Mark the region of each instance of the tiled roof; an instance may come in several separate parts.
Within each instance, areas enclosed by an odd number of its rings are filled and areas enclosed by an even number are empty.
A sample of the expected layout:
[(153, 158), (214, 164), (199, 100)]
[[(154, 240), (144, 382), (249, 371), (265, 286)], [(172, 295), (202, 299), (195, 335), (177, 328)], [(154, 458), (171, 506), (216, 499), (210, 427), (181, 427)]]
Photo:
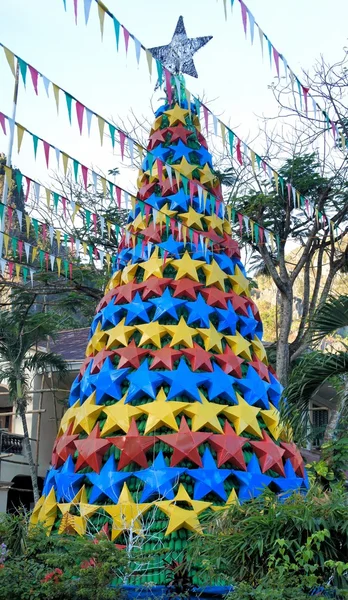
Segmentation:
[(60, 355), (67, 361), (83, 361), (85, 357), (85, 352), (88, 340), (89, 328), (82, 328), (80, 329), (64, 330), (55, 335), (55, 340), (50, 342), (50, 351)]

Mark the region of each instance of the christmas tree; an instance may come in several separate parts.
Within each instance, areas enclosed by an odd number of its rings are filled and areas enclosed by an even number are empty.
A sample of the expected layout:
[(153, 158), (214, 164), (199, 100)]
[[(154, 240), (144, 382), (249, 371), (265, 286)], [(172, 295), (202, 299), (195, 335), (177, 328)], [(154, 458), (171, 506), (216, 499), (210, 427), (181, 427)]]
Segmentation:
[[(286, 496), (296, 489), (305, 489), (307, 480), (301, 456), (294, 443), (287, 439), (279, 419), (279, 406), (282, 388), (268, 362), (262, 339), (262, 324), (259, 313), (251, 297), (249, 284), (225, 209), (220, 186), (194, 104), (185, 97), (185, 87), (172, 86), (165, 104), (157, 111), (138, 180), (138, 193), (127, 223), (127, 232), (118, 251), (115, 270), (93, 320), (84, 364), (71, 389), (68, 408), (61, 422), (42, 496), (34, 510), (32, 523), (42, 522), (51, 531), (95, 534), (102, 530), (120, 545), (129, 545), (132, 538), (142, 535), (144, 550), (167, 548), (172, 559), (181, 560), (191, 532), (202, 533), (202, 519), (213, 512), (257, 496), (267, 487)], [(152, 571), (137, 580), (140, 584), (147, 582), (164, 583), (163, 557), (154, 557)]]

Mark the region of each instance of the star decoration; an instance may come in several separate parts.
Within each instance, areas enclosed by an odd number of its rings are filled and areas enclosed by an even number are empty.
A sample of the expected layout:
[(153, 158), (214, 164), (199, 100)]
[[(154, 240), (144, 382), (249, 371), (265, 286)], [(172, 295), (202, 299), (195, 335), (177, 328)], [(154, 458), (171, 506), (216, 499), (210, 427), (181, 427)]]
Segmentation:
[(271, 384), (270, 380), (269, 371), (267, 365), (258, 358), (256, 354), (254, 354), (253, 359), (254, 360), (250, 361), (250, 365), (254, 368), (261, 378)]
[(182, 140), (186, 145), (187, 141), (187, 138), (191, 136), (194, 132), (192, 130), (188, 129), (181, 124), (180, 124), (175, 127), (171, 127), (166, 130), (171, 133), (171, 143), (172, 143), (178, 140)]
[(232, 472), (228, 469), (219, 469), (216, 465), (209, 448), (206, 448), (203, 455), (202, 461), (203, 463), (203, 467), (199, 469), (190, 469), (186, 472), (198, 483), (195, 484), (193, 496), (194, 500), (200, 500), (209, 493), (215, 493), (223, 500), (227, 500), (227, 495), (223, 483)]
[(93, 335), (89, 341), (86, 350), (86, 356), (94, 355), (104, 348), (108, 339), (109, 332), (101, 330), (101, 325), (99, 322)]
[[(66, 512), (64, 513), (59, 526), (58, 534), (62, 534), (65, 533), (69, 534), (76, 533), (81, 536), (85, 535), (87, 526), (86, 518)], [(95, 512), (100, 507), (94, 506), (91, 512)]]
[(237, 491), (233, 488), (231, 491), (229, 496), (225, 504), (226, 505), (221, 506), (213, 505), (209, 508), (215, 512), (217, 512), (222, 511), (228, 509), (231, 505), (235, 504), (239, 504), (238, 499), (236, 492)]
[(80, 369), (78, 377), (81, 379), (83, 376), (90, 363), (93, 359), (93, 356), (89, 356), (85, 358)]
[(114, 351), (110, 351), (103, 349), (94, 356), (91, 368), (91, 374), (95, 374), (99, 373), (105, 362), (107, 358), (111, 359), (115, 356), (116, 352)]
[(215, 287), (208, 288), (204, 288), (201, 292), (207, 303), (211, 306), (215, 306), (215, 307), (227, 309), (227, 300), (230, 294), (227, 294)]
[(240, 296), (231, 290), (228, 294), (231, 300), (234, 310), (239, 313), (247, 317), (249, 316), (248, 309), (247, 311), (250, 301), (247, 297)]
[(130, 263), (132, 264), (127, 265), (122, 269), (121, 274), (121, 282), (125, 284), (132, 282), (134, 280), (136, 273), (138, 269), (138, 264), (134, 264)]
[(289, 459), (295, 472), (303, 478), (305, 477), (304, 461), (295, 443), (291, 442), (292, 443), (281, 442), (281, 447), (285, 450), (283, 457), (285, 459)]
[(92, 468), (95, 472), (99, 473), (103, 456), (110, 445), (110, 444), (107, 440), (100, 438), (100, 427), (98, 422), (91, 433), (87, 438), (75, 441), (76, 448), (78, 451), (78, 456), (74, 471), (77, 471), (88, 466)]
[(217, 464), (219, 468), (226, 462), (230, 462), (235, 467), (242, 470), (246, 470), (246, 466), (242, 448), (248, 440), (248, 438), (242, 437), (236, 434), (227, 420), (224, 425), (224, 433), (219, 435), (217, 434), (212, 435), (209, 441), (210, 445), (217, 453)]
[(119, 271), (114, 272), (108, 283), (105, 289), (106, 293), (106, 295), (101, 301), (102, 304), (103, 302), (103, 306), (98, 305), (96, 312), (99, 312), (100, 309), (107, 304), (108, 304), (109, 300), (113, 297), (112, 293), (113, 289), (114, 288), (120, 285), (121, 279), (121, 271), (117, 270)]
[(171, 281), (169, 285), (174, 289), (173, 297), (177, 297), (180, 296), (185, 297), (192, 300), (196, 300), (196, 294), (197, 290), (203, 287), (202, 283), (192, 281), (191, 279), (185, 277), (177, 281)]
[(116, 370), (109, 357), (105, 361), (103, 366), (100, 371), (95, 377), (94, 383), (96, 396), (96, 405), (112, 398), (116, 400), (120, 400), (122, 393), (122, 384), (129, 370), (128, 368), (119, 369), (119, 366)]
[(76, 449), (74, 441), (79, 437), (78, 434), (72, 435), (73, 424), (71, 421), (67, 428), (64, 434), (56, 440), (52, 454), (51, 462), (54, 467), (58, 467), (64, 463), (70, 455), (74, 455)]
[(97, 316), (100, 321), (102, 330), (103, 329), (117, 325), (123, 315), (125, 311), (123, 305), (116, 305), (112, 299), (101, 311)]
[(156, 277), (152, 276), (153, 277), (149, 277), (144, 283), (140, 284), (143, 290), (142, 293), (143, 300), (147, 300), (151, 297), (155, 296), (159, 297), (162, 296), (164, 290), (172, 280), (169, 278), (164, 278), (160, 279)]
[(224, 252), (220, 253), (222, 254), (215, 253), (215, 259), (218, 264), (223, 271), (228, 274), (233, 274), (234, 272), (235, 262)]
[(267, 394), (267, 391), (269, 387), (268, 383), (261, 379), (253, 367), (249, 365), (247, 371), (247, 375), (241, 379), (235, 379), (235, 383), (239, 388), (243, 394), (243, 396), (247, 402), (251, 405), (258, 405), (265, 409), (269, 409), (269, 402)]
[(228, 345), (226, 345), (223, 354), (214, 354), (214, 359), (222, 368), (225, 373), (233, 375), (236, 377), (242, 378), (242, 374), (240, 365), (244, 362), (243, 359), (238, 357), (234, 353)]
[[(95, 385), (94, 385), (97, 375), (91, 375), (92, 364), (90, 363), (87, 368), (80, 382), (79, 393), (80, 400), (82, 404), (90, 395), (91, 395), (95, 388)], [(76, 388), (76, 393), (78, 391)]]
[(140, 435), (138, 429), (135, 419), (132, 419), (130, 427), (126, 435), (108, 438), (108, 441), (111, 443), (121, 451), (121, 456), (117, 467), (119, 471), (132, 462), (134, 462), (143, 468), (147, 468), (148, 464), (145, 452), (155, 444), (156, 438), (153, 436), (148, 436)]
[(195, 302), (186, 303), (186, 308), (189, 312), (189, 316), (187, 321), (188, 325), (196, 322), (202, 327), (210, 327), (209, 315), (215, 312), (214, 308), (208, 305), (203, 298), (201, 294), (198, 294)]
[(253, 339), (251, 340), (251, 344), (254, 351), (258, 358), (262, 361), (267, 365), (268, 363), (266, 351), (261, 340), (255, 335)]
[(222, 271), (217, 262), (213, 259), (211, 265), (205, 264), (202, 268), (206, 277), (206, 286), (208, 287), (213, 285), (220, 289), (223, 293), (225, 290), (224, 280), (227, 278), (226, 272)]
[(178, 184), (176, 180), (172, 180), (169, 178), (161, 180), (163, 181), (159, 183), (161, 190), (161, 195), (165, 197), (166, 196), (170, 196), (168, 195), (175, 194), (178, 190)]
[(238, 316), (235, 312), (232, 306), (230, 301), (228, 301), (227, 306), (227, 310), (219, 308), (215, 309), (219, 319), (218, 330), (221, 332), (227, 330), (229, 334), (235, 335), (236, 331), (236, 327), (238, 320)]
[(75, 418), (73, 428), (73, 433), (78, 433), (83, 430), (88, 434), (90, 434), (98, 418), (104, 407), (95, 403), (96, 398), (96, 394), (94, 391), (85, 402), (79, 407), (75, 411)]
[(153, 194), (146, 199), (146, 204), (149, 205), (158, 210), (161, 210), (164, 204), (166, 204), (166, 199), (161, 196), (154, 194)]
[(113, 518), (112, 531), (112, 535), (111, 539), (113, 540), (120, 536), (122, 532), (128, 529), (132, 530), (132, 533), (137, 535), (142, 533), (142, 525), (140, 517), (151, 507), (151, 503), (143, 504), (136, 504), (133, 500), (126, 483), (124, 483), (123, 488), (116, 505), (105, 505), (104, 510)]
[(167, 259), (165, 266), (163, 259), (159, 255), (158, 247), (156, 247), (154, 252), (149, 260), (141, 263), (141, 266), (144, 270), (144, 274), (143, 278), (145, 282), (150, 276), (154, 276), (159, 278), (163, 278), (163, 270), (168, 264), (172, 262), (172, 259)]
[[(280, 419), (280, 415), (278, 410), (269, 402), (269, 410), (261, 410), (260, 414), (265, 424), (275, 440), (279, 438), (283, 428)], [(285, 458), (289, 458), (289, 456), (284, 456)]]
[[(173, 500), (159, 502), (155, 504), (169, 517), (169, 523), (165, 535), (167, 536), (178, 529), (185, 528), (193, 532), (202, 533), (202, 529), (198, 517), (204, 511), (211, 506), (210, 502), (192, 500), (183, 485), (184, 484), (180, 484), (177, 494)], [(187, 503), (191, 507), (190, 509), (181, 507), (183, 502)], [(175, 503), (180, 502), (181, 506)]]
[(187, 210), (188, 202), (190, 198), (190, 196), (184, 192), (183, 188), (179, 188), (181, 189), (175, 194), (168, 196), (168, 200), (171, 202), (170, 207), (173, 210), (185, 211)]
[(270, 378), (271, 384), (268, 390), (268, 395), (274, 406), (277, 408), (279, 407), (279, 403), (282, 395), (283, 389), (283, 387), (274, 375), (270, 372)]
[[(204, 221), (206, 222), (207, 226), (220, 234), (223, 234), (223, 226), (224, 220), (219, 217), (214, 213), (213, 213), (209, 216), (204, 216)], [(205, 169), (207, 166), (209, 165), (205, 165)]]
[(166, 332), (166, 326), (161, 325), (157, 322), (150, 322), (149, 324), (137, 325), (137, 330), (141, 332), (142, 336), (140, 340), (138, 345), (141, 346), (145, 344), (151, 344), (159, 348), (161, 347), (161, 339)]
[(236, 266), (234, 275), (229, 277), (232, 284), (233, 291), (239, 295), (244, 294), (249, 297), (250, 295), (250, 284), (248, 279), (244, 276), (242, 272), (238, 266)]
[(103, 412), (106, 416), (106, 420), (103, 427), (102, 436), (104, 437), (115, 431), (121, 430), (124, 432), (128, 432), (132, 418), (137, 418), (143, 414), (140, 406), (133, 406), (127, 403), (127, 392), (120, 401), (103, 408)]
[(126, 321), (124, 322), (128, 325), (137, 318), (143, 321), (148, 322), (150, 321), (147, 311), (152, 305), (148, 302), (143, 302), (138, 291), (130, 304), (124, 305), (124, 307), (127, 312)]
[(272, 440), (265, 430), (262, 431), (263, 437), (263, 441), (250, 441), (250, 444), (254, 450), (255, 454), (258, 456), (261, 467), (263, 473), (271, 469), (280, 475), (285, 476), (282, 458), (285, 451)]
[(240, 315), (239, 318), (239, 330), (241, 334), (241, 335), (245, 337), (250, 336), (250, 338), (253, 338), (256, 333), (256, 331), (258, 328), (258, 322), (253, 316), (249, 317), (247, 317)]
[(173, 108), (163, 112), (168, 116), (169, 120), (169, 126), (177, 125), (179, 123), (183, 123), (181, 124), (186, 125), (186, 118), (189, 114), (187, 109), (180, 107), (177, 103)]
[(47, 496), (42, 496), (36, 504), (30, 519), (30, 524), (35, 525), (39, 523), (42, 523), (46, 530), (46, 534), (49, 535), (55, 522), (57, 514), (57, 505), (55, 493), (53, 486)]
[(145, 484), (140, 501), (143, 502), (158, 496), (171, 500), (174, 496), (173, 486), (178, 482), (180, 475), (186, 472), (186, 468), (179, 468), (167, 467), (164, 458), (162, 450), (156, 457), (151, 467), (144, 470), (135, 472), (135, 476)]
[(168, 395), (168, 401), (172, 398), (184, 395), (201, 403), (201, 397), (197, 386), (204, 384), (207, 380), (207, 373), (193, 373), (187, 365), (184, 359), (181, 359), (178, 368), (170, 372), (163, 372), (163, 379), (171, 385)]
[(179, 172), (180, 174), (188, 179), (193, 179), (193, 174), (192, 176), (193, 171), (197, 168), (193, 163), (193, 165), (189, 163), (185, 157), (183, 157), (180, 162), (180, 163), (175, 165), (175, 170)]
[(212, 437), (212, 433), (200, 432), (192, 432), (190, 429), (184, 416), (181, 419), (180, 427), (178, 433), (159, 435), (156, 437), (174, 449), (170, 464), (172, 468), (186, 458), (200, 467), (202, 466), (202, 461), (198, 449), (198, 447)]
[(206, 427), (215, 432), (222, 433), (222, 428), (218, 416), (222, 412), (229, 407), (226, 405), (213, 403), (208, 401), (203, 394), (199, 391), (201, 402), (202, 403), (196, 402), (186, 405), (188, 406), (184, 409), (185, 414), (192, 419), (192, 431), (199, 431), (202, 427)]
[(186, 250), (185, 253), (181, 259), (172, 261), (172, 265), (177, 271), (175, 279), (177, 280), (187, 277), (199, 283), (199, 278), (197, 273), (197, 269), (203, 265), (205, 261), (197, 260), (193, 260), (190, 255)]
[(156, 131), (150, 136), (149, 141), (148, 150), (153, 150), (158, 144), (163, 143), (167, 140), (165, 140), (165, 136), (169, 130), (165, 129), (161, 129), (163, 130), (158, 130)]
[(204, 343), (206, 351), (212, 350), (218, 352), (222, 352), (222, 339), (225, 337), (220, 333), (219, 333), (211, 322), (209, 328), (197, 328), (197, 331), (201, 337)]
[(233, 424), (238, 436), (245, 431), (254, 435), (257, 437), (262, 438), (261, 430), (257, 419), (260, 409), (249, 405), (237, 392), (236, 394), (238, 405), (236, 406), (229, 406), (224, 409), (224, 414)]
[(194, 210), (190, 205), (188, 212), (184, 213), (180, 213), (178, 214), (179, 218), (183, 221), (187, 227), (192, 227), (199, 230), (203, 230), (202, 219), (202, 215)]
[(187, 406), (187, 402), (169, 401), (167, 399), (164, 390), (161, 388), (154, 402), (148, 403), (141, 406), (143, 412), (148, 415), (145, 430), (145, 435), (156, 429), (160, 426), (164, 425), (178, 432), (178, 426), (175, 417)]
[(277, 491), (281, 491), (281, 495), (280, 499), (283, 500), (290, 496), (293, 491), (300, 491), (302, 487), (305, 487), (304, 480), (302, 477), (297, 477), (294, 470), (290, 460), (289, 459), (285, 461), (284, 472), (284, 477), (278, 477), (273, 478), (273, 483), (277, 489)]
[(200, 162), (202, 166), (206, 164), (207, 162), (211, 167), (212, 165), (212, 156), (210, 152), (203, 146), (202, 145), (199, 149), (195, 149), (194, 151), (200, 158)]
[(144, 396), (148, 396), (152, 398), (156, 398), (157, 389), (163, 380), (163, 372), (151, 371), (149, 369), (148, 359), (145, 359), (141, 365), (137, 370), (130, 373), (127, 378), (130, 383), (127, 396), (127, 403)]
[(192, 349), (182, 349), (182, 354), (189, 360), (191, 367), (193, 371), (197, 371), (199, 369), (212, 372), (213, 371), (213, 367), (211, 363), (211, 358), (213, 354), (205, 350), (195, 342)]
[(63, 515), (71, 510), (71, 506), (78, 507), (76, 506), (80, 503), (86, 504), (87, 502), (87, 495), (85, 487), (85, 485), (83, 485), (79, 490), (71, 501), (62, 503), (58, 503), (58, 507), (60, 511)]
[(145, 200), (151, 193), (153, 193), (157, 184), (157, 182), (151, 182), (153, 183), (148, 183), (141, 186), (138, 193), (141, 200)]
[(232, 404), (236, 404), (237, 402), (236, 395), (233, 388), (234, 378), (224, 372), (218, 365), (214, 363), (213, 372), (209, 376), (207, 384), (209, 401), (217, 398), (221, 398), (227, 401)]
[(185, 144), (180, 140), (179, 141), (176, 145), (170, 146), (170, 147), (166, 149), (169, 150), (173, 151), (172, 163), (180, 160), (184, 156), (189, 160), (190, 156), (189, 158), (190, 153), (194, 152), (194, 150)]
[(127, 326), (125, 323), (125, 318), (123, 318), (118, 325), (107, 331), (108, 335), (107, 349), (116, 347), (120, 346), (127, 346), (130, 338), (137, 329), (133, 326)]
[(237, 330), (236, 335), (232, 336), (226, 335), (224, 336), (232, 350), (237, 356), (241, 356), (243, 358), (251, 360), (250, 344), (249, 340), (243, 338)]
[[(125, 367), (131, 367), (137, 370), (140, 366), (141, 359), (148, 354), (148, 351), (137, 347), (133, 339), (126, 347), (117, 349), (111, 353), (120, 357), (118, 369)], [(93, 367), (94, 369), (94, 362)]]
[(213, 173), (208, 164), (209, 163), (206, 163), (203, 169), (199, 169), (200, 175), (201, 173), (200, 179), (200, 183), (203, 184), (209, 184), (212, 188), (217, 178), (216, 177)]
[(61, 420), (59, 430), (58, 432), (58, 436), (61, 436), (67, 429), (70, 423), (74, 421), (77, 413), (78, 408), (82, 405), (78, 399), (64, 414)]
[(74, 471), (74, 465), (73, 460), (70, 455), (67, 460), (64, 464), (60, 471), (56, 473), (55, 478), (56, 485), (57, 491), (57, 500), (59, 501), (63, 499), (69, 502), (71, 502), (75, 496), (78, 491), (78, 488), (83, 480), (85, 476), (84, 474), (76, 474)]
[(261, 473), (260, 467), (257, 459), (254, 454), (248, 463), (246, 472), (240, 471), (233, 471), (234, 476), (236, 477), (240, 484), (238, 495), (239, 502), (247, 501), (262, 494), (266, 486), (267, 488), (271, 482), (272, 484), (272, 478)]
[(165, 328), (168, 333), (172, 336), (172, 341), (171, 339), (170, 346), (172, 347), (176, 345), (183, 345), (189, 348), (193, 348), (193, 342), (192, 337), (197, 336), (197, 330), (188, 326), (183, 316), (182, 316), (179, 321), (178, 325), (166, 325)]
[(179, 259), (183, 249), (184, 245), (182, 242), (178, 242), (174, 239), (173, 235), (170, 235), (166, 241), (159, 244), (158, 245), (161, 249), (170, 254), (176, 258)]
[(115, 304), (123, 303), (127, 303), (131, 302), (135, 295), (138, 290), (142, 288), (142, 284), (137, 283), (132, 281), (124, 285), (119, 286), (116, 290), (115, 299)]
[(176, 308), (186, 305), (186, 301), (182, 299), (177, 299), (173, 297), (170, 293), (169, 288), (166, 289), (162, 296), (158, 298), (152, 299), (148, 302), (155, 306), (156, 310), (153, 319), (155, 321), (166, 315), (170, 316), (178, 322), (178, 317)]
[(173, 362), (179, 359), (182, 355), (182, 351), (173, 349), (168, 345), (155, 351), (145, 351), (154, 357), (150, 368), (151, 370), (155, 369), (166, 369), (173, 370)]

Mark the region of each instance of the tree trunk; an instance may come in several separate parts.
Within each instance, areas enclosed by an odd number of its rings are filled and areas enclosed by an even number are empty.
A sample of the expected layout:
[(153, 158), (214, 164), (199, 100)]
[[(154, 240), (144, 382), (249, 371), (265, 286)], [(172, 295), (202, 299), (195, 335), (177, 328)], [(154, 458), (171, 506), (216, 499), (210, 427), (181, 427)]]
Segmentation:
[(18, 406), (19, 412), (22, 422), (24, 437), (23, 442), (24, 446), (27, 456), (30, 473), (32, 484), (34, 500), (35, 505), (39, 499), (39, 493), (37, 477), (32, 451), (29, 435), (26, 417), (26, 410), (25, 406), (21, 406), (21, 402), (17, 402)]
[(334, 436), (340, 420), (348, 395), (348, 375), (345, 379), (344, 391), (340, 392), (337, 406), (335, 410), (331, 410), (331, 417), (329, 422), (325, 430), (324, 439), (323, 438), (324, 443), (332, 440)]
[(293, 294), (291, 286), (289, 285), (286, 293), (281, 293), (280, 302), (279, 335), (277, 343), (276, 366), (276, 370), (278, 378), (284, 388), (287, 384), (289, 372), (289, 337), (292, 321), (292, 300)]

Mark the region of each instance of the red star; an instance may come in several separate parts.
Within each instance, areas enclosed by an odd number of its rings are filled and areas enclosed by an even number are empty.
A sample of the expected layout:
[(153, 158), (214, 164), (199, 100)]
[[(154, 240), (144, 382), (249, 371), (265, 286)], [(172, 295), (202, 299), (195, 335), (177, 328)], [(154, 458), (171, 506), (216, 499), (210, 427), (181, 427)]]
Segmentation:
[(132, 281), (120, 286), (116, 288), (115, 304), (124, 303), (131, 303), (137, 291), (141, 290), (142, 284)]
[(142, 288), (142, 298), (145, 302), (148, 298), (156, 296), (158, 297), (162, 296), (164, 290), (172, 280), (169, 278), (158, 278), (155, 276), (151, 276), (150, 278), (138, 285)]
[(119, 287), (115, 287), (106, 294), (102, 299), (97, 306), (96, 310), (96, 314), (112, 301), (118, 292)]
[(159, 368), (173, 370), (173, 362), (180, 358), (182, 354), (182, 352), (178, 350), (175, 350), (168, 345), (158, 350), (152, 351), (144, 350), (152, 356), (153, 356), (153, 360), (150, 369)]
[(223, 238), (216, 233), (214, 229), (210, 228), (207, 232), (200, 232), (200, 235), (209, 239), (209, 241), (220, 244)]
[(223, 354), (214, 354), (214, 360), (216, 360), (221, 367), (225, 373), (234, 375), (239, 378), (242, 378), (242, 374), (240, 365), (244, 362), (240, 357), (236, 356), (228, 345), (226, 345)]
[(156, 436), (156, 437), (174, 449), (174, 450), (171, 460), (170, 466), (173, 467), (186, 458), (201, 467), (202, 467), (202, 462), (198, 450), (198, 446), (207, 441), (211, 437), (212, 433), (202, 432), (191, 432), (184, 416), (182, 417), (179, 430), (177, 433)]
[(208, 352), (198, 344), (194, 341), (194, 347), (192, 348), (182, 349), (182, 353), (190, 360), (190, 364), (193, 370), (195, 371), (199, 369), (212, 372), (213, 371), (213, 367), (210, 360), (213, 355), (212, 353)]
[(165, 140), (165, 136), (168, 131), (166, 128), (164, 129), (160, 129), (156, 131), (150, 136), (149, 141), (148, 148), (146, 148), (150, 151), (160, 143), (163, 142), (164, 144)]
[(108, 441), (121, 450), (121, 456), (118, 465), (118, 470), (120, 470), (132, 462), (132, 461), (144, 468), (147, 468), (148, 464), (145, 452), (155, 444), (156, 438), (155, 436), (144, 436), (140, 435), (137, 426), (135, 419), (133, 418), (129, 429), (126, 435), (108, 438)]
[(154, 226), (152, 222), (149, 226), (139, 232), (147, 241), (158, 242), (159, 244), (162, 240), (161, 235), (161, 230), (159, 225)]
[(206, 141), (204, 137), (201, 133), (202, 132), (197, 131), (197, 137), (199, 142), (204, 148), (208, 149), (208, 146)]
[(56, 468), (61, 465), (66, 461), (69, 456), (74, 454), (76, 449), (74, 441), (80, 436), (78, 434), (72, 435), (73, 423), (72, 421), (69, 426), (63, 435), (56, 440), (53, 450), (52, 455), (51, 464)]
[(284, 455), (284, 459), (290, 459), (290, 460), (295, 472), (302, 477), (305, 477), (304, 462), (302, 457), (295, 443), (293, 442), (289, 443), (281, 442), (281, 447), (285, 450)]
[(240, 258), (240, 252), (239, 247), (237, 242), (231, 238), (232, 237), (225, 232), (224, 233), (224, 238), (221, 244), (225, 250), (225, 251), (230, 257), (234, 256), (238, 258)]
[(285, 452), (285, 450), (276, 445), (267, 433), (263, 429), (263, 441), (248, 441), (253, 448), (260, 462), (261, 469), (263, 473), (270, 469), (272, 469), (280, 475), (285, 477), (284, 468), (282, 458)]
[(171, 141), (172, 144), (175, 141), (180, 140), (187, 144), (187, 138), (194, 133), (193, 131), (186, 128), (181, 124), (178, 125), (174, 127), (172, 127), (166, 128), (168, 129), (166, 130), (172, 134)]
[(254, 354), (253, 359), (249, 364), (255, 369), (262, 379), (266, 380), (270, 383), (269, 371), (267, 366)]
[(255, 303), (250, 299), (249, 300), (249, 305), (251, 308), (253, 315), (257, 320), (261, 321), (261, 319), (259, 311)]
[(103, 349), (97, 353), (94, 358), (93, 363), (91, 370), (91, 374), (95, 374), (99, 372), (103, 365), (106, 359), (106, 358), (110, 357), (111, 359), (116, 355), (115, 351), (111, 351), (104, 349)]
[(93, 471), (99, 473), (101, 468), (102, 458), (106, 451), (110, 447), (110, 442), (106, 439), (100, 438), (100, 427), (98, 422), (88, 437), (84, 439), (75, 441), (75, 446), (79, 453), (75, 467), (75, 472), (82, 468), (91, 467)]
[(147, 183), (142, 185), (140, 189), (139, 188), (138, 196), (141, 200), (145, 200), (146, 199), (153, 193), (155, 188), (157, 184), (157, 182), (153, 182), (151, 183)]
[(227, 294), (215, 287), (211, 287), (207, 288), (201, 289), (201, 293), (205, 299), (207, 303), (211, 306), (215, 306), (221, 308), (227, 309), (227, 301), (229, 297), (229, 294)]
[(226, 420), (224, 427), (224, 434), (213, 434), (210, 439), (209, 442), (212, 447), (217, 453), (217, 464), (219, 468), (225, 463), (229, 461), (230, 462), (239, 469), (246, 471), (246, 466), (242, 448), (245, 443), (249, 441), (249, 439), (237, 435), (229, 423)]
[(148, 355), (148, 350), (142, 348), (138, 348), (135, 344), (135, 342), (133, 339), (126, 347), (117, 349), (114, 352), (115, 355), (119, 355), (120, 359), (117, 368), (120, 369), (126, 367), (132, 367), (136, 369), (140, 367), (140, 361), (147, 353)]
[(178, 186), (175, 179), (173, 177), (173, 181), (171, 185), (170, 177), (166, 179), (165, 180), (164, 179), (160, 185), (161, 189), (161, 196), (166, 196), (177, 193), (178, 190)]
[(249, 314), (247, 310), (247, 306), (249, 305), (249, 300), (243, 296), (239, 296), (239, 295), (232, 291), (231, 291), (227, 294), (230, 299), (231, 299), (233, 307), (236, 312), (238, 311), (245, 316), (249, 317)]
[(79, 372), (79, 380), (81, 379), (85, 372), (89, 364), (93, 358), (93, 356), (89, 356), (85, 358), (82, 364), (81, 368)]
[(186, 297), (195, 301), (196, 297), (196, 290), (197, 290), (203, 287), (203, 283), (195, 282), (188, 278), (183, 278), (179, 280), (171, 280), (169, 284), (174, 290), (173, 296), (176, 297), (180, 296), (182, 297)]

